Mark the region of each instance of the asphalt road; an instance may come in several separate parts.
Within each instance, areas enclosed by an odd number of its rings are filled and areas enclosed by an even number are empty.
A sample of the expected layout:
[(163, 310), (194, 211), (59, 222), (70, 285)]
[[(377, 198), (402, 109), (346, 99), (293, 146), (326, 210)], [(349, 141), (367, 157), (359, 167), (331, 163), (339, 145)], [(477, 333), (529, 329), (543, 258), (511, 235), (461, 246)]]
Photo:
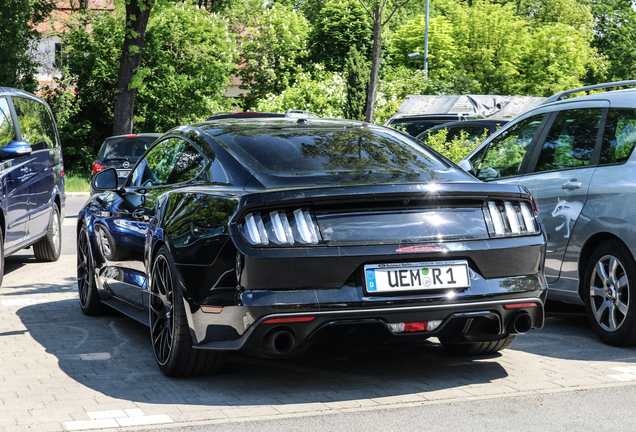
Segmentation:
[[(538, 394), (524, 397), (494, 398), (469, 402), (441, 403), (433, 405), (399, 409), (387, 409), (350, 413), (307, 416), (285, 419), (204, 425), (182, 428), (154, 429), (154, 432), (237, 432), (321, 431), (340, 432), (420, 432), (424, 431), (447, 432), (469, 431), (474, 432), (512, 431), (520, 432), (555, 431), (579, 431), (612, 432), (633, 430), (636, 423), (636, 389), (632, 386), (619, 388), (585, 390), (570, 392)], [(622, 407), (615, 411), (613, 407)]]

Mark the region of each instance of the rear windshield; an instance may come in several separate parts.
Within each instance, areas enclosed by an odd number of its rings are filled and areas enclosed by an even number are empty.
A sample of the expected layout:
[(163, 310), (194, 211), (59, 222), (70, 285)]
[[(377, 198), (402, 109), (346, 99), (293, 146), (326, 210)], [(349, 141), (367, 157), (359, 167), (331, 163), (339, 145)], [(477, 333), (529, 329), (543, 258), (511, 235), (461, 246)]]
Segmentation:
[(124, 137), (116, 139), (107, 139), (102, 146), (98, 155), (98, 159), (105, 160), (123, 158), (139, 158), (145, 151), (158, 137), (146, 136), (144, 137), (128, 138)]
[(445, 163), (417, 145), (412, 140), (398, 132), (387, 129), (371, 129), (367, 128), (335, 129), (309, 129), (297, 130), (283, 129), (244, 133), (239, 132), (215, 137), (223, 143), (254, 172), (277, 175), (348, 174), (379, 174), (428, 173), (432, 170), (443, 170), (449, 168)]
[(414, 137), (431, 128), (432, 127), (453, 121), (448, 119), (432, 120), (428, 120), (397, 120), (393, 123), (390, 126), (396, 129), (401, 130)]

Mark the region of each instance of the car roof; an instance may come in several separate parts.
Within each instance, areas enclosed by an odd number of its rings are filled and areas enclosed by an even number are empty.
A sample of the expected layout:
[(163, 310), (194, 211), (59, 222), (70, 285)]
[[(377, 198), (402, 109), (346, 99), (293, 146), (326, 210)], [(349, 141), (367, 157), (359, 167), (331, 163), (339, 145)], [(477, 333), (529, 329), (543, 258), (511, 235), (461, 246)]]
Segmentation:
[(391, 122), (395, 122), (403, 120), (422, 120), (455, 119), (460, 119), (468, 115), (464, 113), (453, 114), (449, 114), (443, 113), (445, 114), (398, 114), (389, 120)]
[[(307, 118), (294, 118), (284, 117), (280, 118), (262, 117), (244, 118), (238, 119), (232, 118), (212, 120), (191, 125), (203, 130), (208, 134), (212, 136), (218, 136), (223, 134), (249, 130), (290, 128), (299, 130), (318, 127), (325, 128), (338, 128), (347, 127), (352, 128), (359, 127), (380, 128), (385, 129), (381, 126), (353, 120), (329, 119)], [(179, 130), (179, 127), (174, 130)]]
[(141, 133), (137, 134), (133, 134), (121, 135), (111, 136), (106, 138), (105, 141), (120, 139), (130, 138), (145, 137), (153, 137), (157, 138), (162, 136), (164, 134), (160, 133)]
[(598, 101), (600, 100), (609, 101), (612, 106), (617, 107), (631, 107), (636, 108), (636, 89), (623, 89), (621, 90), (617, 90), (580, 96), (571, 98), (555, 100), (548, 100), (534, 109), (559, 105), (565, 103), (592, 101)]
[(31, 93), (18, 89), (6, 87), (0, 87), (0, 97), (10, 96), (15, 97), (21, 97), (33, 100), (42, 103), (48, 107), (48, 103), (43, 99)]

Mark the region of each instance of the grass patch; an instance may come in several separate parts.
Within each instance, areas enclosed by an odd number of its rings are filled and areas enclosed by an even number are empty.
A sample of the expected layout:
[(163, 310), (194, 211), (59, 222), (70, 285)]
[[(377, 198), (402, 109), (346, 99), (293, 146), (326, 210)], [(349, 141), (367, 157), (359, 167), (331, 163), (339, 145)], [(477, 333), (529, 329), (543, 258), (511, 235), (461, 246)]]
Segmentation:
[(65, 174), (65, 192), (89, 192), (90, 187), (91, 174), (78, 174), (67, 172)]

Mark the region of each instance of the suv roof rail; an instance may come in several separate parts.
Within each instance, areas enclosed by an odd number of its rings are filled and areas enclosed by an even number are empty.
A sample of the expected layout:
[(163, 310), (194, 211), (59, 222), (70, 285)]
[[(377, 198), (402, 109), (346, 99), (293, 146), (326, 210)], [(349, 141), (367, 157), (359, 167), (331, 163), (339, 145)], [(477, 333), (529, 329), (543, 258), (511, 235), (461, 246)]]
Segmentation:
[(622, 81), (599, 84), (564, 91), (556, 94), (548, 98), (540, 104), (542, 105), (565, 99), (566, 96), (577, 93), (581, 92), (585, 92), (593, 90), (617, 87), (630, 86), (636, 85), (636, 80), (630, 80), (626, 81)]

